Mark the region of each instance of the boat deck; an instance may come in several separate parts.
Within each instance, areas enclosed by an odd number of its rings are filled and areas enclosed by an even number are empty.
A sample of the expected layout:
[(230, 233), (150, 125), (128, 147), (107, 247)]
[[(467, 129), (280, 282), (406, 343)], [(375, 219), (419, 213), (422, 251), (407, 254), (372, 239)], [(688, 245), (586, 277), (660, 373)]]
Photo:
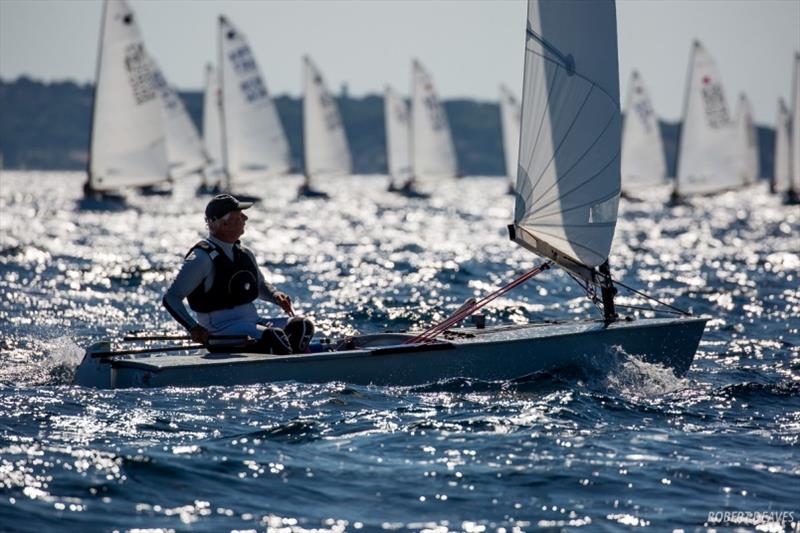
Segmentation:
[(436, 343), (421, 345), (403, 345), (402, 341), (413, 336), (408, 333), (365, 335), (365, 342), (356, 344), (353, 349), (334, 351), (320, 351), (306, 354), (278, 355), (237, 352), (229, 353), (210, 353), (204, 350), (198, 350), (181, 354), (167, 353), (112, 360), (113, 368), (125, 368), (153, 372), (171, 369), (190, 369), (194, 367), (210, 368), (216, 366), (246, 366), (251, 364), (323, 361), (398, 353), (411, 354), (453, 349), (467, 345), (478, 348), (482, 345), (500, 343), (504, 345), (544, 338), (552, 339), (595, 331), (610, 331), (643, 327), (651, 328), (660, 324), (666, 326), (674, 324), (675, 319), (662, 319), (649, 319), (644, 323), (637, 321), (620, 321), (606, 325), (602, 320), (537, 323), (533, 324), (505, 325), (480, 328), (469, 327), (450, 330)]

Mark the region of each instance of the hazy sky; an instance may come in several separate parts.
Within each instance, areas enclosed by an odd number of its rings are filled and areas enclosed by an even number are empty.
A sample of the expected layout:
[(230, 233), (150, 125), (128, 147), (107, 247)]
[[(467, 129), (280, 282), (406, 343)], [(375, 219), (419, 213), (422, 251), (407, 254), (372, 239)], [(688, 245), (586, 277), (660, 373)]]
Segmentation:
[[(269, 0), (128, 0), (137, 15), (147, 48), (157, 58), (169, 82), (183, 89), (200, 89), (204, 64), (216, 57), (216, 16), (224, 13), (248, 37), (271, 93), (299, 95), (301, 86), (301, 56), (311, 54), (333, 91), (346, 81), (351, 94), (380, 93), (387, 82), (407, 94), (411, 57), (418, 57), (432, 74), (442, 98), (467, 97), (495, 101), (500, 81), (519, 93), (521, 89), (526, 3), (522, 0), (401, 1), (383, 0)], [(773, 123), (778, 96), (789, 97), (793, 53), (800, 48), (800, 0), (617, 0), (622, 95), (626, 93), (631, 68), (638, 68), (650, 89), (658, 114), (673, 121), (681, 114), (689, 51), (692, 40), (698, 37), (717, 61), (731, 106), (741, 91), (750, 96), (759, 123)], [(94, 76), (102, 4), (100, 0), (0, 0), (0, 77), (7, 80), (26, 74), (38, 79), (90, 81)]]

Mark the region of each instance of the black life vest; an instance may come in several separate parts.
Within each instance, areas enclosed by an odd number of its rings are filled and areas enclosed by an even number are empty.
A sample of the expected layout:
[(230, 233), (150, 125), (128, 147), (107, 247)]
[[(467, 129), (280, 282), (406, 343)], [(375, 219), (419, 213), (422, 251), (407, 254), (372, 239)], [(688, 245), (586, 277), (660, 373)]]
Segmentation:
[(233, 260), (229, 259), (225, 252), (217, 246), (207, 241), (200, 241), (187, 253), (186, 258), (196, 249), (200, 249), (208, 253), (214, 264), (214, 282), (207, 292), (203, 281), (187, 298), (191, 309), (196, 312), (206, 313), (224, 309), (229, 309), (242, 304), (253, 302), (258, 296), (258, 268), (250, 256), (241, 249), (238, 242), (233, 245)]

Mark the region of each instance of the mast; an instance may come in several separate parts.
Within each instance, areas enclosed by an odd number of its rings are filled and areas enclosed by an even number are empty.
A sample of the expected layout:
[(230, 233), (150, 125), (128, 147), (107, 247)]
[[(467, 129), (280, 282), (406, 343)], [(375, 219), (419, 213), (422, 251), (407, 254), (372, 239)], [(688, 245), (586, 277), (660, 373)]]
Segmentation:
[(303, 154), (303, 173), (304, 179), (303, 186), (310, 187), (309, 152), (309, 128), (310, 119), (309, 115), (311, 78), (311, 70), (310, 57), (306, 54), (303, 58), (304, 65), (303, 72), (303, 86), (304, 90), (302, 112), (303, 110), (303, 145), (304, 149)]
[(610, 0), (581, 3), (530, 0), (528, 4), (519, 163), (515, 191), (516, 201), (513, 224), (509, 226), (510, 237), (514, 242), (557, 264), (601, 291), (606, 321), (615, 321), (614, 290), (608, 261), (617, 219), (621, 180), (621, 118), (615, 3)]
[(227, 134), (227, 127), (224, 102), (224, 93), (225, 89), (224, 82), (224, 63), (223, 40), (226, 36), (224, 34), (224, 26), (226, 26), (226, 19), (222, 14), (219, 18), (218, 45), (218, 93), (219, 95), (218, 100), (220, 123), (220, 135), (221, 145), (222, 167), (225, 184), (225, 190), (230, 193), (232, 189), (231, 178), (231, 173), (229, 168)]
[(604, 314), (604, 320), (607, 322), (612, 322), (618, 319), (618, 316), (615, 310), (614, 297), (617, 293), (617, 289), (613, 286), (608, 259), (603, 264), (598, 267), (598, 270), (603, 277), (600, 284), (601, 292), (601, 297)]
[(692, 82), (695, 51), (700, 45), (699, 40), (695, 40), (692, 47), (688, 64), (685, 86), (682, 120), (678, 132), (677, 144), (678, 148), (676, 159), (674, 184), (670, 199), (673, 203), (678, 201), (680, 198), (678, 177), (680, 168), (681, 155), (683, 151), (682, 146), (684, 129), (687, 116), (691, 87)]
[(409, 107), (408, 136), (409, 140), (409, 156), (410, 176), (408, 181), (410, 182), (416, 179), (418, 172), (415, 156), (415, 137), (414, 133), (415, 127), (415, 112), (416, 88), (416, 65), (418, 61), (415, 57), (412, 61), (411, 83)]
[(84, 195), (88, 197), (96, 192), (92, 185), (92, 167), (93, 153), (94, 125), (95, 116), (96, 112), (98, 87), (100, 79), (100, 71), (102, 59), (103, 45), (105, 30), (105, 22), (108, 6), (108, 0), (104, 1), (101, 17), (101, 29), (99, 38), (95, 80), (93, 90), (93, 94), (90, 121), (89, 152), (89, 156), (87, 160), (87, 179), (84, 185)]

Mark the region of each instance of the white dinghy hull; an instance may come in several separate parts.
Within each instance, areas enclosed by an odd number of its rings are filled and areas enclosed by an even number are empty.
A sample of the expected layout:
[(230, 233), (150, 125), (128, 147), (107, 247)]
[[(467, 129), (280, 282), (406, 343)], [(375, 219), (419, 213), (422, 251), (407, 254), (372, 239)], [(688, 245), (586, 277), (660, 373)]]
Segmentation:
[(706, 318), (682, 318), (677, 319), (648, 319), (614, 322), (592, 321), (452, 330), (445, 335), (449, 340), (430, 344), (414, 345), (401, 344), (411, 335), (386, 333), (353, 338), (357, 349), (285, 356), (239, 353), (212, 354), (202, 350), (184, 355), (152, 355), (133, 357), (97, 358), (92, 353), (108, 349), (108, 343), (99, 343), (89, 348), (76, 375), (76, 385), (103, 388), (129, 388), (179, 386), (223, 386), (290, 381), (309, 383), (343, 382), (362, 385), (407, 386), (426, 384), (454, 378), (467, 378), (491, 381), (517, 379), (539, 372), (573, 368), (586, 369), (601, 367), (618, 352), (670, 368), (680, 377), (688, 371), (703, 332)]

